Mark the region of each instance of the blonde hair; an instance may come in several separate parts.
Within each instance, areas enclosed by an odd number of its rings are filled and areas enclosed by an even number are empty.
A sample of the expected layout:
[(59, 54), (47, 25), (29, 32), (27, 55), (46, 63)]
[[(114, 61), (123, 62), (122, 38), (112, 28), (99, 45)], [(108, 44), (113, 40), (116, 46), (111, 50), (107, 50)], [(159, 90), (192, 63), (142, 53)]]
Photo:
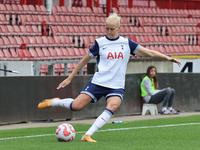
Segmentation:
[(115, 21), (118, 28), (120, 25), (120, 17), (115, 13), (111, 13), (113, 14), (110, 14), (108, 18), (107, 17), (106, 22), (111, 21)]

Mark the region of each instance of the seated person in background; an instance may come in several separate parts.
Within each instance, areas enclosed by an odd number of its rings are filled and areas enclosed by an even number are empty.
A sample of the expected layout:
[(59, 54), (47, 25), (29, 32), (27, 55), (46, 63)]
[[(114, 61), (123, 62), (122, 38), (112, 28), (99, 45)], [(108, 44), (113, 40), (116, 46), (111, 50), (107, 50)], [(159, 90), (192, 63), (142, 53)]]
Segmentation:
[[(161, 113), (162, 115), (166, 115), (179, 114), (179, 112), (175, 111), (172, 107), (173, 100), (174, 98), (175, 90), (170, 87), (168, 87), (162, 90), (157, 90), (158, 86), (158, 82), (157, 71), (155, 66), (149, 66), (147, 70), (146, 76), (143, 79), (140, 86), (141, 88), (141, 95), (146, 103), (153, 104), (157, 104), (163, 101), (162, 109)], [(168, 105), (168, 110), (167, 107), (167, 103)]]

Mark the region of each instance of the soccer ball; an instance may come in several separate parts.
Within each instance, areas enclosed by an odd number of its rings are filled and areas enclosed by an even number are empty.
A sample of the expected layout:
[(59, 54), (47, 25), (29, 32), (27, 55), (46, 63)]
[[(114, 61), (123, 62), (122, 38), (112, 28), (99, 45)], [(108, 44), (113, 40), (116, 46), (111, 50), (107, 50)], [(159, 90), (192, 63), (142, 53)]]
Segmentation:
[(75, 137), (75, 131), (72, 125), (65, 123), (64, 124), (60, 124), (57, 128), (55, 134), (58, 141), (63, 142), (69, 142), (73, 141), (73, 140)]

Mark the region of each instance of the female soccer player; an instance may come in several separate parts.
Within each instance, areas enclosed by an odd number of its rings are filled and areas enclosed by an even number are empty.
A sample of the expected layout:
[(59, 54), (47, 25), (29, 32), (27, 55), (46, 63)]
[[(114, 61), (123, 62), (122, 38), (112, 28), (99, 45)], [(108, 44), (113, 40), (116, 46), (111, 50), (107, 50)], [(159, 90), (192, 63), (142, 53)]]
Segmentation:
[(166, 59), (170, 61), (174, 62), (180, 65), (180, 62), (173, 58), (167, 56), (156, 51), (147, 49), (141, 46), (128, 38), (126, 38), (119, 36), (120, 24), (120, 17), (116, 13), (112, 13), (106, 20), (105, 24), (106, 32), (106, 36), (96, 39), (93, 45), (88, 52), (84, 57), (78, 64), (69, 77), (59, 84), (58, 89), (63, 88), (68, 85), (81, 68), (87, 64), (91, 58), (96, 58), (97, 62), (97, 69), (93, 77), (83, 89), (77, 98), (73, 99), (72, 98), (60, 99), (59, 98), (47, 99), (40, 103), (39, 102), (38, 108), (57, 107), (64, 107), (76, 111), (80, 110), (87, 106), (91, 102), (96, 102), (103, 96), (105, 96), (107, 103), (106, 109), (100, 115), (96, 120), (89, 130), (84, 135), (81, 140), (89, 142), (97, 142), (90, 137), (100, 128), (107, 123), (114, 113), (118, 108), (121, 104), (123, 99), (124, 93), (125, 76), (127, 65), (129, 60), (130, 54), (134, 55), (150, 57)]
[[(155, 66), (150, 66), (147, 68), (147, 72), (146, 75), (143, 79), (140, 86), (141, 86), (141, 95), (146, 103), (154, 104), (158, 104), (163, 101), (163, 105), (161, 113), (162, 115), (166, 115), (179, 114), (179, 112), (175, 111), (172, 107), (173, 100), (174, 98), (175, 90), (170, 87), (168, 87), (162, 90), (156, 90), (158, 87), (158, 82), (157, 71)], [(168, 109), (166, 108), (167, 106), (168, 103)]]

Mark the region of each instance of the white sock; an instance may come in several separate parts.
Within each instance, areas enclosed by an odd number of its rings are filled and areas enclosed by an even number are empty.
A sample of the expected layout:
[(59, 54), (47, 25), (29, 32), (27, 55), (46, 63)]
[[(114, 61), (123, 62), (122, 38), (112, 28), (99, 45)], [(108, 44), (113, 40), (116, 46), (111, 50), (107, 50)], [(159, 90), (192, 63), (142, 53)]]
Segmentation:
[(64, 99), (58, 100), (54, 100), (51, 102), (51, 106), (54, 107), (64, 107), (70, 109), (71, 109), (71, 105), (73, 101), (73, 99), (71, 98), (66, 98)]
[(163, 106), (162, 111), (165, 111), (166, 109), (166, 107), (164, 107)]
[(168, 110), (171, 111), (172, 109), (172, 107), (168, 107)]
[(107, 109), (105, 109), (102, 113), (95, 121), (88, 131), (87, 131), (85, 135), (87, 135), (87, 134), (91, 136), (100, 128), (107, 123), (112, 116), (113, 114), (113, 112)]

